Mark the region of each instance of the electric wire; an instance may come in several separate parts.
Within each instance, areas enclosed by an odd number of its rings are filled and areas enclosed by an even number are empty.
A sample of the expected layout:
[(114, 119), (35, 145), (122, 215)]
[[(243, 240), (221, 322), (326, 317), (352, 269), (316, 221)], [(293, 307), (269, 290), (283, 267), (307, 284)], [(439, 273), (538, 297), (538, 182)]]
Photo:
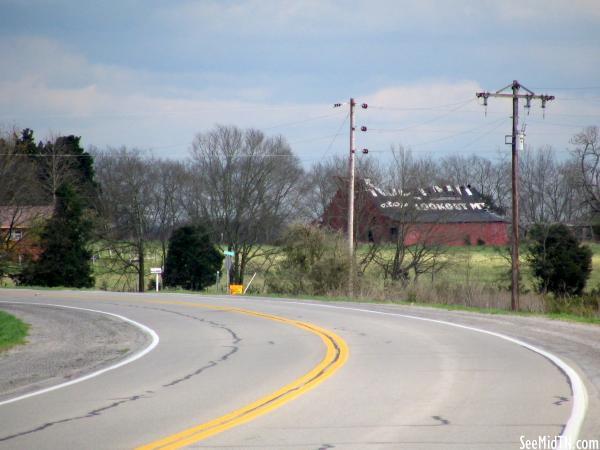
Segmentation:
[(322, 155), (323, 158), (328, 154), (331, 149), (332, 146), (339, 135), (342, 128), (348, 119), (350, 115), (349, 111), (345, 116), (343, 121), (340, 124), (336, 132), (336, 133), (332, 139), (324, 153)]
[[(476, 127), (456, 133), (440, 138), (432, 140), (411, 144), (411, 147), (420, 147), (447, 140), (463, 135), (471, 133), (482, 128), (488, 127), (491, 125), (495, 125), (497, 126), (486, 132), (482, 134), (481, 138), (491, 133), (502, 126), (506, 120), (506, 116), (501, 118), (493, 121), (494, 122), (489, 123)], [(389, 151), (390, 150), (372, 150), (372, 152), (381, 153)]]
[(372, 131), (385, 132), (398, 132), (419, 127), (439, 120), (450, 115), (451, 114), (459, 110), (466, 105), (475, 101), (475, 99), (471, 99), (461, 103), (457, 107), (450, 110), (446, 113), (418, 123), (406, 126), (406, 127), (394, 129), (372, 129)]
[(461, 106), (469, 103), (475, 100), (471, 97), (470, 99), (452, 103), (442, 105), (427, 107), (392, 107), (373, 105), (369, 104), (369, 108), (382, 110), (403, 111), (433, 110), (438, 111), (451, 107), (456, 106)]

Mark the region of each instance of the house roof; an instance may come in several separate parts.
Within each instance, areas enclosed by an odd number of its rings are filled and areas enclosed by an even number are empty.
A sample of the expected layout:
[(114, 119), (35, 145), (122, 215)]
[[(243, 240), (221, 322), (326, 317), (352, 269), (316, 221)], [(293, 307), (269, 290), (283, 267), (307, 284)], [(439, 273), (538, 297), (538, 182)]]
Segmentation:
[(508, 222), (505, 218), (489, 210), (487, 205), (479, 192), (470, 186), (433, 186), (410, 192), (405, 192), (394, 189), (390, 191), (386, 191), (376, 186), (368, 179), (363, 179), (363, 183), (367, 196), (382, 214), (396, 221), (403, 221), (410, 220), (421, 223), (477, 223)]
[(34, 222), (43, 219), (47, 219), (52, 216), (54, 208), (50, 205), (46, 206), (0, 206), (0, 229), (21, 228), (30, 228)]

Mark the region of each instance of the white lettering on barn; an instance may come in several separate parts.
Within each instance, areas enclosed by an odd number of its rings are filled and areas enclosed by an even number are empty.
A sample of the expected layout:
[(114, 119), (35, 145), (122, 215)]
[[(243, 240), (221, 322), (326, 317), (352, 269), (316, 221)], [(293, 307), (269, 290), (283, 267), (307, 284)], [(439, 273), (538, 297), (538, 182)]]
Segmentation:
[[(421, 211), (456, 211), (479, 210), (483, 210), (487, 207), (484, 202), (470, 203), (438, 203), (430, 202), (428, 203), (423, 202), (419, 203), (416, 203), (412, 205), (416, 210)], [(380, 204), (380, 207), (384, 209), (387, 208), (409, 208), (412, 204), (407, 203), (403, 203), (396, 201), (388, 201)]]

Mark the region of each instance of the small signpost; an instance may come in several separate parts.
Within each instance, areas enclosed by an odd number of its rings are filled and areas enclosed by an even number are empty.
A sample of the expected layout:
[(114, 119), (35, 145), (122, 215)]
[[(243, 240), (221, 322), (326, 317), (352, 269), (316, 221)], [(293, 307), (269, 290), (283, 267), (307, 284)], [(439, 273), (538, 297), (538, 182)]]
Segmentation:
[(151, 268), (150, 270), (151, 274), (155, 274), (156, 276), (156, 280), (155, 284), (156, 288), (156, 292), (160, 291), (159, 290), (159, 277), (162, 273), (162, 268), (160, 267), (158, 268)]
[(230, 285), (230, 271), (232, 263), (231, 257), (232, 258), (235, 254), (235, 252), (227, 250), (228, 251), (224, 251), (225, 259), (225, 263), (227, 274), (227, 280), (226, 284), (228, 294), (230, 291), (229, 287)]

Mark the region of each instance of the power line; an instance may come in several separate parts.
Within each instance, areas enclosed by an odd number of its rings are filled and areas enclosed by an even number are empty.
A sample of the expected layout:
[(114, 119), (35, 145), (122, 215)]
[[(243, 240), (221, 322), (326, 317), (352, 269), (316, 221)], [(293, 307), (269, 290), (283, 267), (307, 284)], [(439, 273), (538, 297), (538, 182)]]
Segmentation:
[(497, 125), (490, 130), (484, 133), (483, 133), (479, 136), (461, 147), (463, 149), (464, 149), (479, 141), (484, 137), (489, 135), (496, 131), (503, 125), (504, 125), (504, 119), (500, 119)]
[(456, 102), (442, 105), (427, 107), (399, 107), (377, 106), (369, 105), (370, 108), (382, 110), (403, 111), (407, 111), (430, 110), (441, 110), (444, 108), (452, 107), (457, 105), (461, 106), (462, 105), (467, 104), (473, 101), (471, 98), (467, 100), (461, 100), (460, 102)]
[(540, 90), (565, 90), (569, 91), (578, 90), (596, 90), (600, 89), (600, 86), (589, 86), (585, 87), (533, 87), (533, 89)]
[(339, 135), (342, 128), (348, 119), (351, 113), (347, 113), (344, 118), (337, 130), (336, 133), (331, 141), (322, 156), (323, 158), (328, 154), (331, 149), (332, 146)]
[(404, 131), (410, 129), (419, 127), (436, 121), (448, 116), (453, 113), (459, 110), (463, 107), (470, 103), (475, 101), (471, 99), (467, 101), (460, 103), (457, 107), (450, 110), (445, 114), (428, 119), (424, 121), (401, 128), (397, 129), (393, 129), (393, 131)]
[(308, 142), (312, 142), (325, 139), (332, 138), (336, 137), (336, 134), (332, 134), (334, 135), (328, 135), (317, 137), (309, 138), (297, 141), (291, 142), (288, 143), (291, 145)]
[(336, 113), (318, 116), (312, 117), (302, 120), (274, 125), (264, 128), (261, 129), (265, 130), (289, 126), (294, 126), (300, 124), (306, 123), (311, 121), (337, 116), (341, 113), (336, 111)]
[[(497, 124), (501, 124), (505, 121), (505, 117), (501, 118), (493, 121), (482, 126), (479, 126), (465, 130), (440, 138), (423, 142), (416, 143), (410, 145), (413, 146), (418, 147), (427, 145), (451, 139), (455, 137), (470, 133), (477, 130), (488, 127), (488, 126)], [(373, 150), (376, 152), (383, 152), (388, 150)], [(488, 132), (489, 134), (496, 129), (496, 128)]]

